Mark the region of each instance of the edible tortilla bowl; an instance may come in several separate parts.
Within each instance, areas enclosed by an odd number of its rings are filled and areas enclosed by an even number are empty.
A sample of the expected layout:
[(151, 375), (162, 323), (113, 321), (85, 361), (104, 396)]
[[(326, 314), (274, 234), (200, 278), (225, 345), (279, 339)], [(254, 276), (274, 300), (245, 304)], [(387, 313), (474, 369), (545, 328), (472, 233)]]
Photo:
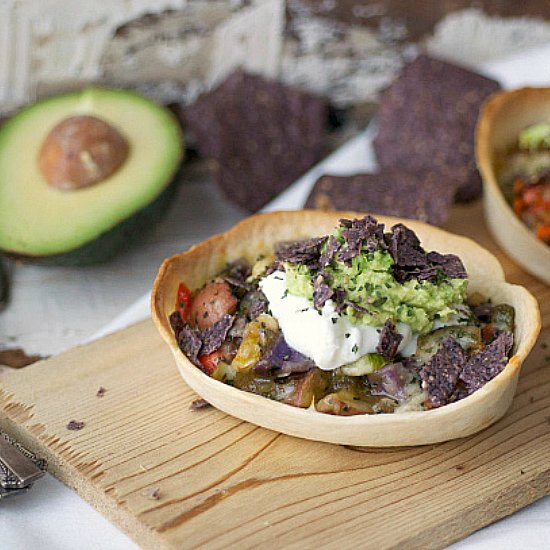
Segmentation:
[[(333, 443), (360, 446), (405, 446), (429, 444), (470, 435), (490, 425), (503, 416), (513, 399), (521, 364), (533, 346), (540, 329), (540, 318), (537, 301), (525, 288), (505, 283), (502, 267), (494, 256), (469, 239), (452, 234), (420, 222), (405, 220), (406, 225), (416, 232), (427, 250), (436, 250), (443, 253), (455, 253), (461, 257), (470, 276), (469, 292), (477, 291), (493, 299), (494, 303), (505, 302), (515, 307), (516, 319), (514, 353), (504, 371), (475, 393), (459, 402), (428, 411), (341, 417), (320, 413), (312, 409), (301, 409), (240, 390), (209, 377), (189, 361), (179, 349), (169, 322), (169, 315), (174, 311), (178, 285), (182, 280), (192, 289), (197, 289), (223, 269), (226, 263), (245, 256), (251, 263), (261, 254), (271, 253), (276, 242), (294, 240), (331, 233), (339, 218), (361, 217), (362, 213), (306, 211), (270, 212), (249, 217), (225, 233), (213, 237), (185, 252), (173, 256), (164, 261), (156, 278), (152, 293), (152, 317), (162, 337), (171, 349), (182, 377), (188, 385), (211, 404), (226, 413), (272, 430), (303, 438)], [(401, 220), (379, 216), (379, 220), (389, 227)]]
[(484, 185), (484, 209), (488, 225), (495, 239), (506, 253), (527, 271), (550, 285), (550, 246), (536, 238), (535, 234), (518, 218), (505, 198), (498, 180), (499, 161), (516, 143), (520, 132), (530, 125), (541, 122), (550, 122), (550, 88), (523, 88), (493, 95), (484, 105), (480, 113), (476, 130), (476, 157), (478, 166)]

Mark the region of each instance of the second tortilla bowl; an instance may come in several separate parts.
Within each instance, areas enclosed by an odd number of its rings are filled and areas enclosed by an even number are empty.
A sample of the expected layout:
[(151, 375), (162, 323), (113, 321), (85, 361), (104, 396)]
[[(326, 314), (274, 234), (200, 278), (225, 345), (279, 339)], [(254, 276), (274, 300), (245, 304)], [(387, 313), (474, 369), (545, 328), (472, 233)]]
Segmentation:
[(301, 409), (240, 390), (211, 378), (190, 362), (179, 348), (169, 322), (169, 316), (174, 311), (178, 285), (183, 280), (191, 290), (197, 289), (220, 272), (228, 263), (243, 257), (253, 263), (259, 256), (271, 253), (276, 242), (297, 240), (329, 234), (340, 218), (351, 218), (365, 216), (355, 212), (325, 212), (304, 210), (277, 212), (251, 216), (230, 229), (164, 261), (154, 283), (151, 301), (152, 318), (163, 339), (170, 347), (181, 375), (186, 383), (204, 399), (223, 412), (263, 427), (297, 437), (339, 444), (379, 447), (425, 445), (467, 436), (486, 428), (504, 415), (512, 401), (522, 363), (534, 345), (540, 329), (540, 315), (537, 301), (524, 287), (506, 283), (501, 265), (492, 254), (471, 240), (417, 221), (377, 216), (379, 221), (389, 228), (400, 221), (416, 232), (426, 250), (457, 254), (461, 258), (469, 275), (469, 294), (478, 292), (498, 303), (505, 302), (515, 308), (514, 352), (504, 370), (486, 385), (465, 399), (436, 409), (425, 411), (340, 417), (318, 412), (312, 409)]

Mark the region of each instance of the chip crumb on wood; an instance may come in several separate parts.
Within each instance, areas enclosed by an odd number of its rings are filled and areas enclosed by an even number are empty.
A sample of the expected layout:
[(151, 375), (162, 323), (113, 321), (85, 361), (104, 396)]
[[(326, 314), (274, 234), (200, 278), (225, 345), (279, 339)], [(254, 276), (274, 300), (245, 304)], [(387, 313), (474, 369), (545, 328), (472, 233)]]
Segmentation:
[(107, 390), (104, 387), (100, 386), (97, 391), (96, 393), (96, 397), (100, 398), (104, 396)]
[(200, 398), (193, 401), (190, 406), (190, 410), (198, 410), (210, 407), (211, 405), (209, 402), (204, 399)]
[(144, 490), (141, 494), (143, 496), (152, 500), (159, 500), (161, 496), (161, 492), (159, 487), (151, 487), (153, 488), (148, 488)]
[(78, 431), (84, 428), (85, 426), (85, 422), (81, 421), (71, 420), (66, 426), (67, 429), (73, 431)]

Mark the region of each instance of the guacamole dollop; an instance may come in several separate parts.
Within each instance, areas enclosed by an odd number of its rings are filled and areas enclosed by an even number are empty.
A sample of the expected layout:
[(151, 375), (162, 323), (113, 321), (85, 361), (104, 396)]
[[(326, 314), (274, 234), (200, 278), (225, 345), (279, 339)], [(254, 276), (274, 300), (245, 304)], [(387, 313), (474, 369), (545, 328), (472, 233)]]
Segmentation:
[[(443, 271), (431, 280), (420, 280), (413, 278), (399, 283), (394, 274), (394, 259), (388, 250), (368, 251), (365, 243), (356, 255), (345, 262), (336, 254), (323, 269), (324, 280), (331, 289), (346, 293), (346, 302), (359, 306), (348, 305), (340, 312), (356, 322), (374, 326), (382, 326), (388, 318), (395, 323), (400, 322), (406, 323), (417, 333), (424, 334), (431, 331), (436, 320), (444, 323), (457, 313), (456, 306), (463, 303), (466, 297), (467, 279), (447, 277)], [(286, 262), (284, 266), (286, 272), (288, 292), (312, 300), (314, 292), (314, 281), (318, 271), (300, 263)], [(341, 231), (337, 230), (333, 235), (345, 246)]]
[(539, 123), (530, 126), (523, 130), (519, 135), (518, 141), (520, 149), (535, 150), (541, 148), (550, 149), (550, 123)]

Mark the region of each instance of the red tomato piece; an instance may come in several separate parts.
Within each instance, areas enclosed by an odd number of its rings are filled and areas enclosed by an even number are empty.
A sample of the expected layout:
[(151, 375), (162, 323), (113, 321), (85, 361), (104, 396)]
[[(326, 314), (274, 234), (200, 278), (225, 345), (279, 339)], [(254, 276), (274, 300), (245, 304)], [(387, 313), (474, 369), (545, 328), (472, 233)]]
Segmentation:
[(207, 374), (212, 375), (212, 374), (216, 368), (221, 357), (221, 353), (219, 349), (207, 355), (202, 355), (198, 357), (199, 360), (204, 369)]
[(188, 317), (191, 305), (192, 299), (192, 293), (189, 289), (185, 284), (186, 283), (181, 282), (178, 287), (176, 308), (180, 315), (182, 321), (186, 322)]

